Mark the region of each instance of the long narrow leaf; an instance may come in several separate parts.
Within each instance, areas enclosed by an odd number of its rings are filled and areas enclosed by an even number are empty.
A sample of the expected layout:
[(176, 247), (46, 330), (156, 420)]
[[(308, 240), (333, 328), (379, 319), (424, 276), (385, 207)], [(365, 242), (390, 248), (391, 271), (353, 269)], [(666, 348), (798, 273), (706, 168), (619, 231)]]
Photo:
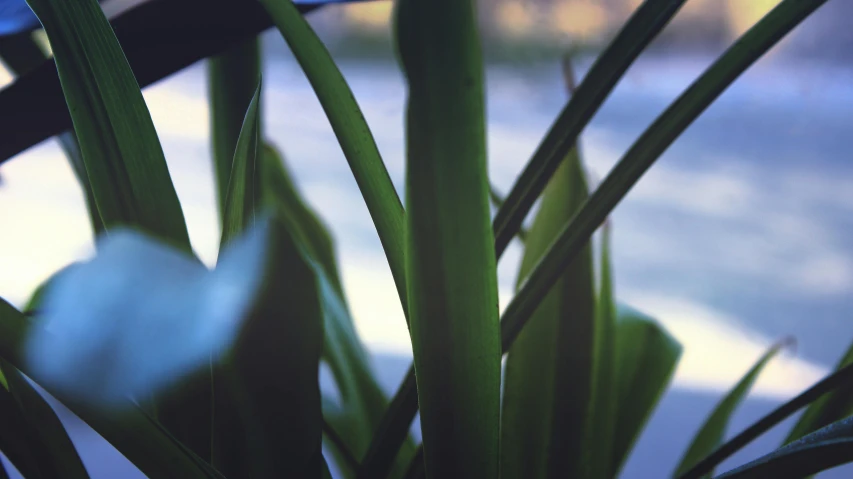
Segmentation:
[(518, 231), (524, 219), (565, 156), (575, 144), (581, 132), (597, 111), (627, 70), (640, 54), (680, 9), (686, 0), (647, 0), (638, 8), (613, 40), (595, 62), (558, 118), (554, 123), (519, 177), (506, 199), (506, 203), (498, 212), (493, 223), (495, 235), (495, 248), (499, 258), (511, 239)]
[(779, 449), (745, 465), (721, 475), (717, 479), (777, 478), (782, 479), (797, 479), (853, 461), (853, 418), (848, 418), (829, 425)]
[(261, 59), (259, 38), (255, 37), (245, 42), (238, 44), (221, 54), (207, 60), (207, 70), (209, 102), (211, 114), (211, 137), (217, 204), (221, 222), (223, 221), (225, 207), (235, 150), (243, 124), (244, 114), (256, 91), (261, 72)]
[[(538, 305), (565, 268), (582, 250), (595, 230), (666, 148), (743, 72), (804, 19), (827, 0), (784, 0), (745, 34), (722, 56), (674, 103), (667, 109), (630, 149), (561, 234), (540, 263), (533, 271), (519, 292), (507, 306), (501, 319), (502, 347), (506, 351)], [(417, 410), (417, 391), (405, 381), (392, 403), (400, 403), (394, 410), (399, 417), (388, 419), (388, 423), (410, 424)], [(393, 447), (392, 438), (381, 437), (381, 447)]]
[(427, 477), (495, 478), (499, 470), (500, 360), (501, 355), (497, 303), (496, 265), (489, 216), (483, 68), (473, 0), (401, 0), (397, 6), (395, 24), (398, 52), (408, 86), (406, 125), (406, 205), (407, 209), (406, 266), (411, 331)]
[[(763, 369), (776, 354), (785, 346), (787, 342), (783, 341), (772, 346), (728, 393), (713, 410), (694, 438), (676, 469), (674, 476), (678, 476), (682, 474), (715, 449), (721, 444), (724, 438), (728, 424), (737, 406), (745, 400), (754, 383)], [(713, 473), (713, 469), (707, 471), (708, 476)]]
[[(501, 425), (501, 478), (549, 477), (549, 471), (573, 477), (592, 477), (592, 448), (587, 447), (595, 417), (595, 346), (598, 327), (596, 320), (591, 251), (587, 249), (564, 273), (536, 311), (525, 329), (507, 353)], [(559, 232), (560, 226), (572, 217), (589, 195), (578, 153), (574, 149), (555, 174), (544, 193), (541, 207), (531, 228), (519, 274), (520, 284)]]
[(98, 209), (107, 228), (121, 224), (139, 227), (185, 250), (190, 251), (188, 234), (182, 213), (151, 118), (130, 67), (106, 18), (95, 0), (68, 2), (60, 0), (28, 0), (50, 39), (60, 79), (78, 139)]
[(640, 434), (670, 382), (682, 352), (682, 347), (661, 325), (651, 318), (629, 307), (622, 305), (618, 308), (616, 330), (616, 361), (615, 365), (616, 381), (617, 415), (613, 437), (613, 472), (611, 476), (616, 477), (627, 459)]
[(405, 212), (388, 174), (368, 126), (345, 80), (326, 49), (316, 34), (291, 1), (260, 0), (292, 51), (312, 86), (334, 130), (370, 213), (382, 244), (405, 312), (407, 311), (404, 254)]

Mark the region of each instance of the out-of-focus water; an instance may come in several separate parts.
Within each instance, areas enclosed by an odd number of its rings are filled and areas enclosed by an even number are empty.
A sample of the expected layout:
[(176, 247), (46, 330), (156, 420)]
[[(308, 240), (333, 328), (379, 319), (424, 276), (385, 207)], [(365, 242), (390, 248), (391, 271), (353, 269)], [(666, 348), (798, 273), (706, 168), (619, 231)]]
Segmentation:
[[(616, 287), (618, 297), (656, 316), (685, 344), (685, 353), (675, 381), (678, 389), (717, 394), (734, 383), (772, 341), (788, 334), (798, 339), (797, 355), (774, 362), (757, 386), (757, 393), (776, 402), (807, 386), (833, 365), (853, 339), (849, 316), (853, 309), (853, 166), (847, 157), (853, 142), (853, 70), (827, 65), (782, 62), (771, 58), (750, 70), (674, 144), (613, 214)], [(378, 238), (327, 120), (297, 65), (289, 57), (273, 57), (266, 65), (264, 108), (266, 135), (283, 151), (304, 193), (333, 229), (341, 257), (345, 285), (360, 333), (375, 351), (409, 355), (407, 331)], [(34, 148), (0, 167), (4, 182), (0, 189), (0, 295), (20, 305), (39, 282), (63, 265), (91, 253), (91, 238), (81, 195), (56, 145), (51, 142)], [(198, 65), (145, 91), (198, 254), (210, 264), (215, 260), (218, 240), (209, 152), (204, 70)], [(495, 185), (506, 192), (567, 99), (557, 63), (518, 67), (494, 66), (488, 68), (489, 167)], [(601, 179), (649, 123), (711, 62), (706, 58), (649, 57), (638, 62), (582, 136), (582, 151), (592, 173)], [(403, 112), (405, 93), (402, 77), (394, 63), (343, 61), (341, 67), (364, 111), (395, 183), (402, 194), (404, 169)], [(502, 305), (511, 297), (521, 249), (514, 243), (499, 264)], [(673, 446), (678, 452), (693, 429), (673, 432)], [(639, 478), (650, 470), (636, 465)]]

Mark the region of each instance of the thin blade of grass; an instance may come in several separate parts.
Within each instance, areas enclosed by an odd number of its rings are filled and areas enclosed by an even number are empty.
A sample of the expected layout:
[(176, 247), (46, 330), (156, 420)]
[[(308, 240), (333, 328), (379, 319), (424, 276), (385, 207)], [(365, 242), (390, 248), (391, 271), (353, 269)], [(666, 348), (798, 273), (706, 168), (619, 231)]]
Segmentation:
[(410, 322), (427, 477), (495, 478), (499, 473), (500, 351), (497, 299), (496, 263), (489, 215), (485, 128), (485, 102), (483, 72), (474, 0), (402, 0), (396, 5), (395, 28), (398, 55), (408, 86), (406, 122), (406, 206), (407, 212), (406, 261)]
[(792, 479), (805, 477), (830, 468), (853, 461), (853, 418), (847, 418), (825, 427), (743, 466), (718, 476), (718, 479), (734, 479), (765, 478)]
[(223, 53), (207, 60), (207, 77), (211, 118), (211, 141), (216, 189), (217, 206), (220, 216), (220, 225), (224, 221), (226, 198), (232, 171), (232, 165), (246, 110), (256, 92), (261, 72), (261, 56), (259, 39), (255, 37), (234, 46)]
[(682, 352), (682, 347), (657, 321), (631, 308), (620, 305), (617, 312), (615, 356), (616, 394), (617, 402), (615, 428), (613, 436), (613, 470), (612, 477), (617, 477), (621, 469), (649, 418), (669, 385)]
[[(712, 452), (722, 443), (730, 420), (738, 405), (745, 400), (751, 388), (764, 368), (774, 356), (793, 340), (789, 339), (773, 345), (756, 363), (717, 405), (708, 417), (692, 441), (675, 471), (674, 476), (679, 476), (695, 465), (698, 461)], [(708, 478), (713, 472), (712, 468), (705, 473)]]
[(170, 178), (161, 146), (143, 98), (133, 74), (109, 23), (95, 0), (68, 2), (60, 0), (27, 0), (43, 25), (52, 46), (57, 68), (98, 209), (107, 228), (120, 225), (128, 225), (140, 228), (186, 251), (192, 251), (181, 207)]
[(497, 257), (500, 258), (509, 242), (518, 231), (528, 213), (562, 160), (575, 145), (580, 134), (630, 66), (679, 10), (686, 0), (649, 0), (642, 3), (593, 65), (577, 89), (577, 94), (573, 95), (538, 147), (506, 198), (506, 202), (496, 215), (493, 224)]
[[(596, 319), (591, 250), (587, 248), (564, 273), (533, 315), (525, 329), (507, 353), (501, 423), (501, 478), (553, 477), (557, 473), (576, 478), (591, 477), (593, 470), (591, 448), (585, 447), (592, 433), (591, 420), (596, 418), (594, 398), (595, 390), (596, 337), (600, 332)], [(530, 231), (519, 273), (519, 285), (548, 248), (563, 223), (573, 216), (589, 195), (578, 153), (573, 150), (552, 177), (543, 195), (542, 203)]]
[[(53, 391), (47, 390), (107, 441), (115, 447), (148, 477), (175, 479), (191, 478), (208, 479), (215, 477), (205, 472), (194, 459), (190, 457), (175, 444), (173, 440), (162, 434), (140, 410), (132, 406), (123, 414), (108, 413), (73, 401)], [(26, 374), (27, 372), (23, 360), (23, 346), (29, 323), (23, 314), (4, 301), (0, 299), (0, 356), (11, 365)], [(39, 377), (31, 377), (38, 383)]]
[(404, 253), (405, 214), (402, 204), (385, 167), (369, 128), (349, 87), (322, 42), (291, 1), (260, 0), (284, 38), (313, 88), (324, 110), (342, 149), (370, 213), (385, 252), (404, 311), (407, 312)]
[[(507, 306), (501, 319), (502, 347), (506, 351), (532, 313), (569, 263), (578, 255), (594, 232), (645, 172), (685, 129), (742, 73), (803, 20), (827, 0), (784, 0), (746, 33), (730, 48), (665, 111), (628, 151), (564, 230), (532, 273), (519, 292)], [(405, 380), (392, 403), (399, 404), (393, 411), (398, 417), (388, 419), (387, 423), (411, 424), (417, 409), (417, 391)], [(394, 448), (391, 437), (378, 437), (375, 448)], [(395, 425), (391, 430), (399, 431), (402, 425)]]

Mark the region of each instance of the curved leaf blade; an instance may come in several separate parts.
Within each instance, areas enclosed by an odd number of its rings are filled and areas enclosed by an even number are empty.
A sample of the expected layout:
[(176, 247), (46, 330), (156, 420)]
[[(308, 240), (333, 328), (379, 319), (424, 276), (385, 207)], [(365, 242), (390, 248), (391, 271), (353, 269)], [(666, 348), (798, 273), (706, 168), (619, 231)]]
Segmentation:
[(600, 107), (627, 70), (645, 48), (669, 22), (687, 0), (650, 0), (642, 3), (621, 30), (596, 61), (577, 88), (577, 92), (566, 105), (529, 161), (508, 195), (505, 203), (498, 211), (493, 223), (497, 256), (500, 257), (511, 239), (519, 230), (524, 219), (556, 170), (562, 160), (574, 146), (581, 132)]
[(170, 178), (161, 146), (139, 87), (109, 23), (95, 0), (69, 2), (58, 0), (28, 0), (51, 41), (57, 68), (98, 209), (106, 227), (125, 225), (137, 227), (190, 252), (189, 238), (180, 204)]
[(388, 174), (370, 130), (348, 85), (323, 44), (291, 1), (260, 0), (292, 51), (312, 86), (324, 110), (342, 149), (372, 218), (387, 258), (404, 311), (407, 311), (405, 266), (404, 259), (405, 211)]
[[(716, 406), (699, 430), (676, 469), (674, 476), (679, 476), (691, 468), (702, 458), (714, 451), (723, 441), (729, 421), (738, 405), (745, 400), (750, 390), (763, 369), (776, 354), (787, 344), (793, 340), (786, 340), (772, 346), (756, 363)], [(707, 471), (708, 476), (713, 473), (713, 469)]]

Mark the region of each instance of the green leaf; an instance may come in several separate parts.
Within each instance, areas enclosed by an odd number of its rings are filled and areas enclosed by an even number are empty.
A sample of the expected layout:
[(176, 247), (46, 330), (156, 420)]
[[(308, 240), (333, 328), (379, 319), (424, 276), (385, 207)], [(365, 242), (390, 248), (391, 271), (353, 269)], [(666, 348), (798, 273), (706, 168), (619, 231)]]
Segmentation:
[(496, 267), (489, 213), (485, 134), (483, 69), (473, 0), (401, 0), (397, 5), (395, 29), (399, 56), (408, 86), (406, 125), (407, 144), (406, 193), (407, 225), (406, 266), (410, 321), (427, 475), (433, 477), (496, 478), (499, 471), (500, 356)]
[(615, 360), (617, 415), (613, 437), (613, 477), (616, 477), (627, 459), (635, 443), (670, 382), (682, 352), (682, 347), (666, 330), (653, 319), (623, 305), (618, 308), (616, 328), (616, 356)]
[(388, 261), (404, 311), (407, 312), (404, 253), (405, 212), (383, 162), (369, 128), (353, 95), (341, 73), (323, 44), (291, 1), (260, 0), (292, 51), (312, 86), (324, 110), (346, 158), (373, 220)]
[(800, 478), (853, 461), (853, 418), (847, 418), (825, 427), (743, 466), (718, 476), (718, 479), (730, 479), (769, 478), (788, 479)]
[[(501, 321), (501, 338), (503, 351), (507, 350), (544, 297), (570, 263), (584, 248), (592, 235), (614, 208), (667, 147), (744, 71), (826, 0), (784, 0), (773, 11), (747, 32), (671, 105), (635, 143), (563, 231), (505, 309)], [(410, 424), (416, 414), (418, 398), (416, 389), (407, 378), (395, 395), (389, 413), (395, 416), (382, 421), (393, 426), (388, 429), (401, 430), (402, 426)], [(376, 449), (392, 447), (393, 437), (381, 436)], [(411, 369), (408, 375), (415, 375)], [(582, 96), (579, 88), (577, 96)]]
[(233, 157), (225, 203), (223, 209), (223, 220), (221, 244), (220, 251), (231, 239), (240, 235), (254, 220), (256, 210), (260, 207), (260, 193), (256, 185), (256, 179), (257, 159), (259, 155), (260, 121), (260, 105), (261, 85), (260, 80), (249, 104), (236, 145)]
[[(715, 450), (723, 441), (729, 421), (736, 408), (747, 396), (752, 386), (763, 369), (776, 354), (787, 344), (793, 340), (786, 340), (773, 345), (756, 363), (720, 402), (711, 413), (692, 441), (676, 470), (673, 476), (678, 476), (684, 473), (701, 459)], [(713, 473), (713, 469), (706, 472), (708, 476)]]
[(218, 210), (220, 214), (220, 222), (223, 222), (226, 201), (232, 169), (232, 165), (246, 110), (256, 92), (261, 72), (261, 59), (259, 38), (253, 37), (246, 41), (236, 45), (224, 52), (207, 60), (207, 74), (211, 120), (211, 137), (215, 179), (217, 184), (216, 193)]
[[(0, 389), (0, 415), (13, 415), (2, 423), (15, 429), (15, 422), (20, 429), (13, 441), (15, 448), (19, 447), (25, 450), (23, 455), (34, 460), (36, 469), (42, 472), (41, 476), (27, 474), (26, 470), (34, 464), (26, 464), (22, 467), (18, 467), (27, 477), (88, 478), (89, 476), (63, 425), (51, 407), (20, 372), (4, 361), (0, 360), (0, 368), (7, 379), (8, 389)], [(7, 444), (0, 447), (5, 453)]]
[[(194, 458), (186, 454), (173, 439), (166, 435), (139, 409), (132, 404), (124, 413), (110, 413), (78, 403), (62, 396), (55, 391), (47, 390), (55, 397), (115, 447), (148, 477), (171, 479), (213, 478), (217, 477), (205, 471)], [(0, 300), (0, 356), (12, 366), (27, 374), (27, 369), (22, 361), (24, 341), (29, 324), (24, 316), (5, 301)], [(33, 377), (36, 382), (40, 379)]]
[[(804, 412), (790, 432), (784, 442), (786, 444), (802, 437), (837, 420), (853, 415), (853, 383), (846, 383), (841, 387), (813, 402)], [(851, 345), (837, 366), (836, 371), (840, 370), (849, 365), (853, 364), (853, 345)]]
[[(501, 478), (547, 477), (556, 471), (570, 477), (593, 477), (592, 448), (586, 447), (592, 437), (596, 409), (595, 394), (596, 344), (600, 326), (596, 317), (591, 250), (587, 248), (578, 259), (566, 270), (538, 308), (525, 329), (507, 353), (501, 425)], [(577, 151), (573, 151), (558, 169), (545, 191), (540, 209), (530, 231), (519, 273), (519, 285), (547, 249), (562, 225), (572, 217), (588, 196), (588, 189)]]
[(580, 134), (630, 66), (678, 11), (686, 0), (650, 0), (643, 2), (592, 66), (572, 97), (556, 120), (519, 177), (494, 219), (495, 248), (499, 258), (511, 239), (519, 229), (523, 221), (563, 159), (575, 145)]
[(697, 479), (759, 436), (807, 405), (813, 402), (826, 394), (843, 387), (853, 381), (853, 363), (832, 373), (796, 397), (778, 407), (754, 423), (745, 430), (719, 447), (714, 452), (703, 459), (690, 470), (680, 476), (679, 479)]
[(190, 248), (188, 234), (179, 202), (170, 178), (161, 146), (140, 90), (109, 23), (95, 0), (68, 2), (60, 0), (27, 0), (43, 25), (52, 46), (59, 75), (99, 212), (107, 228), (122, 224), (138, 227), (189, 252)]
[[(305, 201), (297, 189), (280, 155), (270, 145), (265, 145), (262, 165), (263, 193), (267, 206), (275, 208), (288, 223), (292, 232), (319, 268), (324, 316), (325, 343), (323, 358), (329, 365), (341, 396), (341, 404), (327, 407), (324, 413), (326, 419), (340, 436), (347, 449), (358, 458), (365, 457), (368, 446), (387, 406), (388, 401), (373, 375), (369, 357), (356, 332), (355, 327), (344, 298), (332, 238), (324, 224), (317, 214)], [(409, 439), (400, 451), (384, 451), (389, 456), (387, 464), (392, 470), (393, 477), (399, 477), (413, 454), (413, 445)], [(353, 471), (342, 468), (345, 475), (350, 478)]]

